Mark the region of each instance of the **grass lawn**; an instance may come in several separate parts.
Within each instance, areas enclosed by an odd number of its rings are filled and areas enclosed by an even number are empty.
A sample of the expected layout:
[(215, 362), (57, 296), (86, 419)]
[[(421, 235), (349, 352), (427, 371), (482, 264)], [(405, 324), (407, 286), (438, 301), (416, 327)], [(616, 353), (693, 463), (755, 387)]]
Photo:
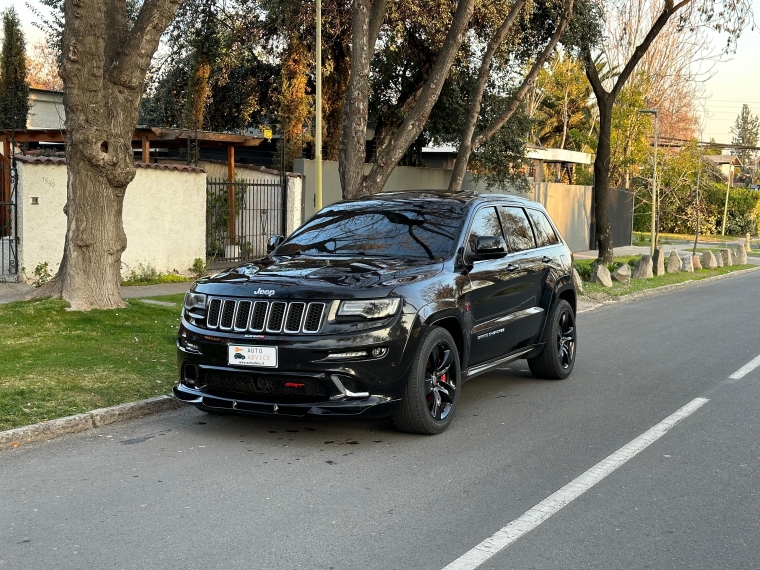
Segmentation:
[[(757, 266), (753, 265), (734, 265), (729, 267), (722, 267), (712, 270), (699, 270), (692, 273), (683, 272), (676, 274), (668, 274), (657, 276), (647, 280), (633, 279), (627, 284), (623, 284), (613, 281), (612, 288), (607, 288), (599, 284), (594, 284), (587, 282), (582, 283), (584, 290), (580, 296), (589, 300), (600, 301), (608, 300), (635, 292), (694, 280), (699, 280), (714, 276), (721, 275)], [(614, 258), (615, 262), (627, 263), (631, 259), (637, 259), (639, 256), (623, 256)], [(576, 267), (580, 265), (590, 267), (594, 260), (580, 260), (575, 262)], [(582, 273), (582, 268), (579, 268), (579, 273)]]
[(67, 304), (59, 300), (26, 301), (0, 305), (0, 320), (3, 324), (3, 334), (0, 340), (0, 431), (100, 408), (169, 393), (176, 377), (176, 338), (183, 295), (172, 295), (155, 299), (177, 303), (174, 307), (157, 306), (130, 299), (126, 308), (111, 311), (69, 312), (65, 310)]
[[(708, 242), (730, 242), (745, 238), (745, 235), (737, 236), (725, 236), (717, 235), (699, 235), (699, 242), (705, 241)], [(682, 241), (694, 243), (694, 234), (684, 234), (660, 233), (659, 236), (661, 242), (664, 240)], [(634, 243), (634, 245), (649, 245), (651, 236), (649, 232), (635, 232), (633, 234), (633, 240), (642, 243)]]

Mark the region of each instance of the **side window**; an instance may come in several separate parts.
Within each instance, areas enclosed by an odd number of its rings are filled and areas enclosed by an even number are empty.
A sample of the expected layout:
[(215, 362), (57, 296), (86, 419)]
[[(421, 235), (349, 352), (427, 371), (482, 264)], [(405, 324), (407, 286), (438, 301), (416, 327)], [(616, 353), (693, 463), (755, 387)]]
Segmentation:
[(481, 209), (477, 212), (474, 219), (470, 230), (469, 241), (469, 246), (471, 251), (475, 251), (475, 243), (477, 237), (490, 236), (502, 237), (502, 231), (499, 219), (496, 210), (492, 205)]
[(512, 207), (500, 206), (499, 208), (506, 241), (511, 251), (515, 252), (535, 248), (536, 246), (532, 229), (523, 209), (518, 207)]
[(528, 209), (527, 210), (528, 215), (532, 224), (538, 246), (541, 247), (552, 245), (559, 243), (559, 240), (553, 228), (544, 213), (536, 210)]

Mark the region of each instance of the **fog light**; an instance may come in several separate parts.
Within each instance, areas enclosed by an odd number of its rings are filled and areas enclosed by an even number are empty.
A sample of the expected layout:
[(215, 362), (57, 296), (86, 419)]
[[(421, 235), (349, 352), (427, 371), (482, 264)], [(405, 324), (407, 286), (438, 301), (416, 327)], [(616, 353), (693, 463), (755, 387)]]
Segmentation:
[(372, 357), (379, 358), (383, 357), (387, 354), (388, 350), (385, 346), (380, 348), (376, 348), (372, 349), (371, 354)]

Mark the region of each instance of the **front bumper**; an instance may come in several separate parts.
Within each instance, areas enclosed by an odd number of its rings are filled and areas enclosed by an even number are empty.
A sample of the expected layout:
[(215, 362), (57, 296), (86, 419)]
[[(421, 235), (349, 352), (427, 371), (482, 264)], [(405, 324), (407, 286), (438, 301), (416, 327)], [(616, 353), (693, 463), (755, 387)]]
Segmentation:
[[(404, 392), (419, 329), (415, 314), (403, 314), (383, 328), (355, 333), (323, 335), (255, 335), (205, 330), (182, 320), (178, 341), (178, 363), (180, 379), (172, 391), (176, 399), (208, 411), (296, 416), (312, 415), (381, 417), (392, 414)], [(277, 347), (278, 368), (264, 368), (236, 365), (228, 363), (228, 348), (230, 344), (256, 346)], [(327, 359), (327, 355), (339, 352), (366, 350), (381, 348), (388, 350), (383, 356), (336, 360)]]

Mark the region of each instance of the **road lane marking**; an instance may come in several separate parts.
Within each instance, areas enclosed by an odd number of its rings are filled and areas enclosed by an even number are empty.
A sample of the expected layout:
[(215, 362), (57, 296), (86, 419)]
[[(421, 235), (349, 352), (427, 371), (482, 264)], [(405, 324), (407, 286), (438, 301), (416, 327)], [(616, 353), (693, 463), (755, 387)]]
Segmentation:
[(709, 401), (705, 398), (696, 398), (627, 444), (604, 459), (544, 500), (448, 565), (442, 570), (473, 570), (556, 513), (660, 438), (675, 425)]
[(736, 380), (740, 379), (760, 365), (760, 356), (758, 356), (732, 374), (729, 378)]

